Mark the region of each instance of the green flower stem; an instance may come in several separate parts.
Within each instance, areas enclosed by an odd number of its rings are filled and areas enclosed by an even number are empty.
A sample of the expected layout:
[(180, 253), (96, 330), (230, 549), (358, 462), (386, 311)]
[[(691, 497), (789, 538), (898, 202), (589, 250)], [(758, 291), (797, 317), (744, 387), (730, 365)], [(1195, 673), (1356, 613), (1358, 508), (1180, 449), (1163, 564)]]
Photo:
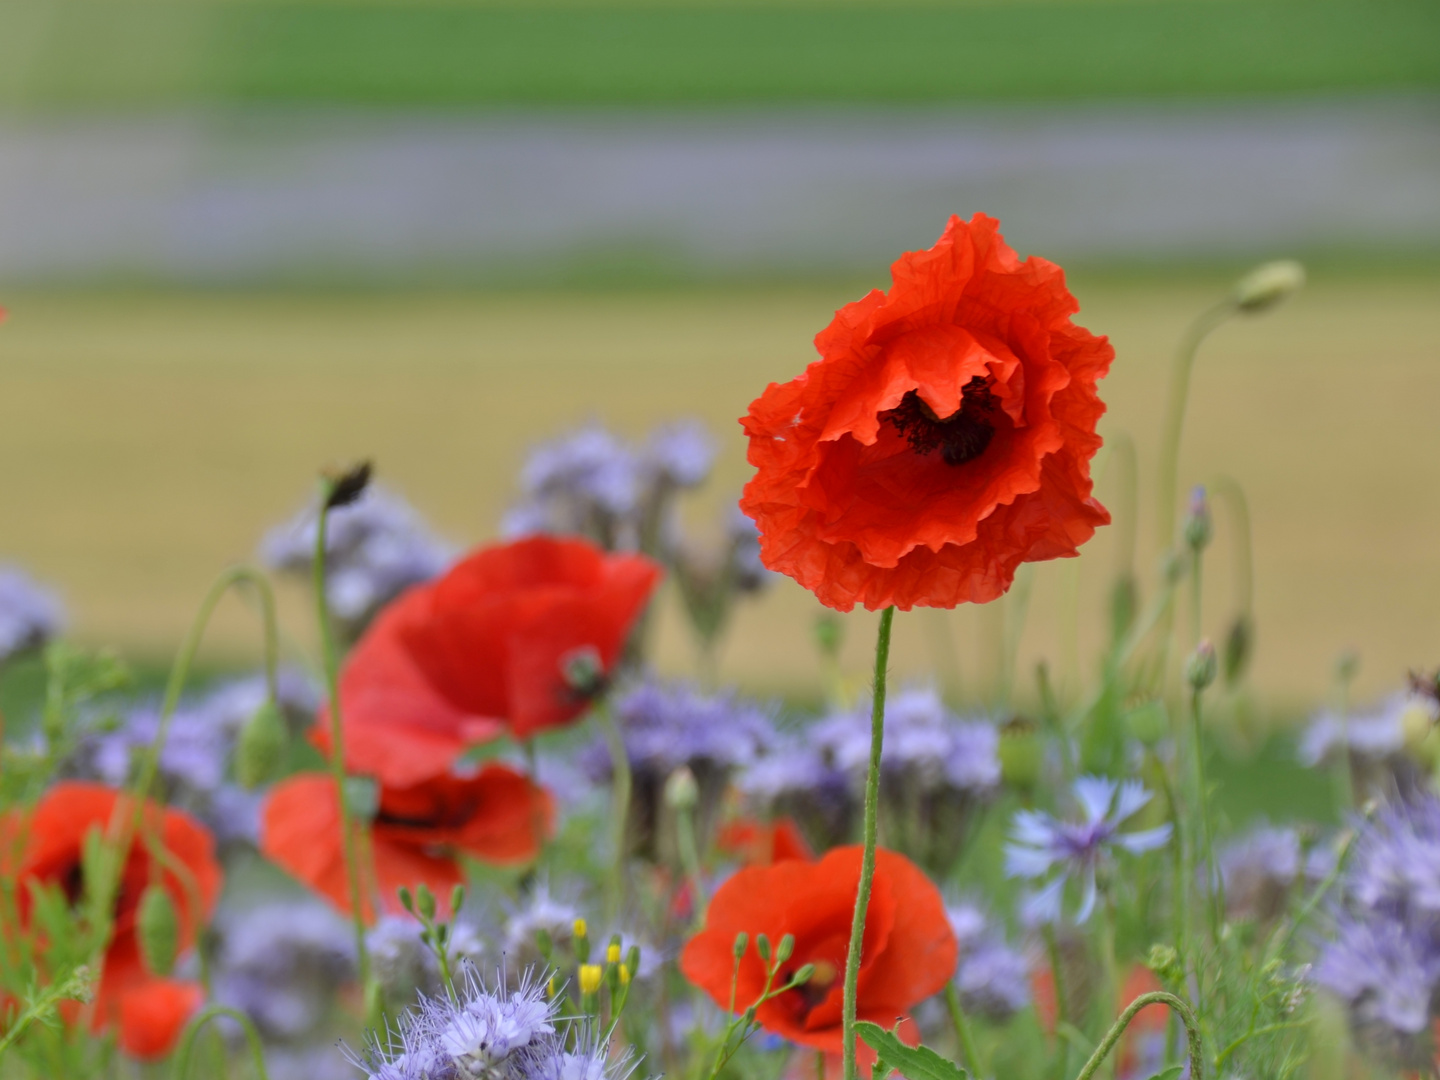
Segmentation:
[(1180, 1018), (1186, 1029), (1188, 1054), (1190, 1067), (1190, 1080), (1203, 1080), (1204, 1065), (1201, 1038), (1196, 1017), (1188, 1004), (1178, 997), (1168, 992), (1156, 991), (1139, 996), (1124, 1010), (1111, 1027), (1077, 1076), (1076, 1080), (1090, 1080), (1119, 1040), (1130, 1023), (1142, 1009), (1152, 1004), (1165, 1004)]
[(1199, 819), (1200, 845), (1199, 861), (1204, 871), (1207, 890), (1210, 899), (1209, 912), (1212, 945), (1218, 946), (1223, 922), (1224, 900), (1223, 885), (1217, 874), (1214, 856), (1212, 823), (1206, 788), (1207, 784), (1204, 763), (1204, 751), (1202, 737), (1202, 716), (1201, 703), (1203, 692), (1198, 690), (1191, 694), (1192, 734), (1192, 752), (1194, 757), (1195, 799)]
[(1232, 523), (1235, 576), (1236, 602), (1240, 616), (1249, 617), (1253, 614), (1253, 532), (1248, 502), (1242, 486), (1231, 476), (1220, 475), (1211, 480), (1210, 489), (1216, 497), (1227, 504)]
[(677, 810), (677, 844), (682, 865), (691, 885), (693, 893), (694, 910), (693, 921), (697, 927), (703, 925), (708, 901), (704, 886), (703, 875), (696, 839), (694, 811), (688, 807)]
[(1055, 1068), (1057, 1077), (1063, 1077), (1068, 1070), (1068, 1044), (1061, 1036), (1069, 1020), (1070, 1010), (1062, 960), (1054, 927), (1047, 925), (1044, 930), (1044, 938), (1052, 974), (1055, 1008), (1056, 1055)]
[(89, 987), (89, 975), (82, 969), (78, 969), (62, 982), (54, 983), (44, 989), (29, 1006), (14, 1021), (7, 1030), (0, 1032), (0, 1058), (4, 1057), (5, 1052), (24, 1035), (31, 1025), (38, 1022), (43, 1024), (50, 1020), (61, 1000), (74, 999)]
[(609, 749), (612, 766), (612, 832), (613, 862), (607, 900), (607, 914), (611, 920), (618, 917), (623, 907), (625, 894), (626, 837), (633, 782), (632, 772), (623, 738), (609, 705), (608, 698), (598, 704), (596, 711)]
[(895, 608), (891, 605), (881, 613), (877, 638), (872, 713), (871, 749), (865, 790), (863, 848), (862, 864), (852, 922), (843, 989), (843, 1059), (845, 1080), (858, 1080), (856, 1036), (857, 990), (865, 923), (874, 875), (876, 856), (879, 788), (888, 661)]
[(196, 1039), (201, 1029), (212, 1020), (222, 1017), (235, 1021), (243, 1030), (251, 1052), (258, 1080), (268, 1080), (264, 1057), (262, 1041), (251, 1019), (243, 1012), (226, 1006), (212, 1005), (203, 1010), (188, 1026), (177, 1049), (173, 1074), (177, 1080), (183, 1080), (187, 1077)]
[(339, 662), (326, 589), (327, 530), (333, 482), (327, 479), (322, 484), (316, 523), (316, 539), (312, 571), (322, 663), (329, 702), (330, 736), (331, 746), (328, 764), (336, 791), (349, 896), (355, 939), (359, 982), (366, 997), (370, 997), (371, 970), (362, 900), (362, 889), (355, 823), (347, 795), (343, 720), (339, 689)]
[(980, 1060), (971, 1029), (962, 1007), (953, 979), (946, 985), (945, 1000), (952, 1024), (955, 1030), (962, 1058), (961, 1064), (969, 1071), (972, 1077), (979, 1077), (982, 1073)]

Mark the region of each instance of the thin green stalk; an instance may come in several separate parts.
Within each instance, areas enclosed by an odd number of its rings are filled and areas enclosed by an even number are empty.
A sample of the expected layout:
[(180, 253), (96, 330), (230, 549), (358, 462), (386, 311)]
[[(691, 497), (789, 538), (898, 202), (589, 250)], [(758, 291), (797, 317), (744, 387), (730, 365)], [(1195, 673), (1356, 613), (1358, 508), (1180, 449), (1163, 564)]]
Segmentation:
[(362, 886), (354, 820), (346, 789), (347, 772), (345, 764), (343, 719), (339, 688), (339, 663), (326, 589), (327, 531), (330, 503), (335, 487), (334, 481), (324, 479), (322, 486), (316, 524), (316, 539), (312, 571), (322, 662), (329, 704), (331, 750), (328, 764), (336, 790), (349, 897), (355, 938), (359, 982), (368, 998), (371, 970), (362, 900)]
[(1051, 968), (1055, 1004), (1056, 1058), (1056, 1076), (1062, 1078), (1068, 1070), (1068, 1050), (1064, 1041), (1058, 1038), (1063, 1027), (1070, 1019), (1070, 1011), (1061, 955), (1053, 925), (1044, 927), (1044, 937), (1048, 958)]
[(1253, 533), (1248, 501), (1240, 484), (1231, 477), (1223, 475), (1214, 478), (1209, 485), (1211, 491), (1228, 505), (1233, 525), (1233, 542), (1236, 601), (1240, 614), (1249, 617), (1253, 611)]
[(694, 925), (702, 926), (708, 904), (695, 834), (694, 811), (688, 807), (677, 809), (677, 844), (682, 865), (691, 885), (694, 903)]
[(875, 869), (878, 822), (878, 804), (888, 661), (895, 608), (891, 606), (881, 612), (877, 638), (871, 726), (871, 746), (865, 793), (862, 867), (856, 897), (846, 964), (843, 994), (842, 1029), (844, 1074), (845, 1080), (857, 1080), (858, 1070), (855, 1026), (856, 1022), (858, 981), (865, 924)]
[(962, 1058), (962, 1064), (974, 1078), (982, 1075), (981, 1063), (970, 1026), (964, 1012), (955, 984), (953, 980), (946, 985), (945, 1000), (956, 1035)]
[(612, 834), (613, 858), (607, 901), (607, 913), (610, 919), (618, 917), (623, 907), (625, 891), (626, 836), (633, 781), (631, 768), (623, 738), (606, 699), (599, 702), (596, 711), (607, 742), (612, 764)]
[(1111, 1027), (1077, 1076), (1076, 1080), (1090, 1080), (1119, 1040), (1130, 1023), (1142, 1009), (1152, 1004), (1165, 1004), (1179, 1016), (1185, 1027), (1187, 1035), (1187, 1046), (1190, 1068), (1190, 1080), (1203, 1080), (1204, 1066), (1202, 1044), (1197, 1020), (1190, 1006), (1180, 998), (1168, 992), (1158, 991), (1140, 995), (1124, 1010)]
[(1207, 796), (1202, 733), (1201, 690), (1194, 690), (1191, 696), (1192, 731), (1195, 783), (1195, 804), (1200, 822), (1201, 855), (1200, 860), (1204, 871), (1210, 910), (1209, 914), (1212, 945), (1218, 945), (1223, 921), (1224, 896), (1222, 883), (1218, 878), (1215, 865), (1211, 813)]
[(177, 1048), (173, 1074), (176, 1080), (186, 1080), (196, 1038), (201, 1029), (212, 1020), (223, 1017), (233, 1020), (239, 1025), (244, 1033), (251, 1052), (257, 1074), (259, 1080), (268, 1080), (261, 1038), (249, 1016), (239, 1010), (219, 1005), (212, 1005), (203, 1010), (188, 1026)]

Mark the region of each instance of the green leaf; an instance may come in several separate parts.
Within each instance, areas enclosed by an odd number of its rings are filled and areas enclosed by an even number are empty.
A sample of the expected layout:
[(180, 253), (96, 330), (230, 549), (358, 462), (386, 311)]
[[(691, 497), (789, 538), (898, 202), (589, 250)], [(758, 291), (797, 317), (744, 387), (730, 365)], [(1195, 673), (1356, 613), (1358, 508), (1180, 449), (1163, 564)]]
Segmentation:
[(968, 1074), (962, 1068), (925, 1046), (909, 1047), (896, 1036), (873, 1023), (861, 1021), (856, 1024), (857, 1034), (874, 1050), (888, 1067), (898, 1070), (909, 1080), (969, 1080)]
[(1184, 1071), (1185, 1066), (1181, 1064), (1176, 1064), (1168, 1067), (1151, 1077), (1150, 1080), (1179, 1080), (1179, 1078)]

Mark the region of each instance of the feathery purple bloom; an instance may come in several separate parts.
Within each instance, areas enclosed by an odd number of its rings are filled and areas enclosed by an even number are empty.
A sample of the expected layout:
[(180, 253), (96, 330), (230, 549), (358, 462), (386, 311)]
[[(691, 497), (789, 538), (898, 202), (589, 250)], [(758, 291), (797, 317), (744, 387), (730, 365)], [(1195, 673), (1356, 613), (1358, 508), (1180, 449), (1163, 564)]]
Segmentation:
[(955, 985), (965, 1009), (996, 1021), (1004, 1020), (1025, 1007), (1030, 1001), (1030, 969), (1025, 957), (1005, 940), (1003, 929), (996, 925), (982, 908), (972, 901), (964, 900), (947, 905), (947, 915), (959, 946), (959, 961), (954, 977)]
[(37, 583), (17, 567), (0, 564), (0, 663), (20, 653), (40, 648), (60, 633), (64, 622), (64, 610), (57, 596)]
[(1120, 783), (1098, 775), (1078, 777), (1071, 788), (1080, 813), (1079, 820), (1065, 820), (1037, 810), (1021, 810), (1013, 818), (1012, 841), (1006, 847), (1006, 875), (1036, 882), (1057, 871), (1055, 879), (1027, 899), (1023, 908), (1029, 921), (1056, 923), (1060, 917), (1065, 883), (1073, 877), (1081, 881), (1082, 899), (1074, 920), (1083, 924), (1093, 911), (1097, 896), (1097, 873), (1112, 863), (1118, 851), (1139, 854), (1157, 849), (1170, 840), (1171, 830), (1169, 823), (1150, 829), (1122, 833), (1121, 826), (1146, 806), (1152, 796), (1137, 780)]

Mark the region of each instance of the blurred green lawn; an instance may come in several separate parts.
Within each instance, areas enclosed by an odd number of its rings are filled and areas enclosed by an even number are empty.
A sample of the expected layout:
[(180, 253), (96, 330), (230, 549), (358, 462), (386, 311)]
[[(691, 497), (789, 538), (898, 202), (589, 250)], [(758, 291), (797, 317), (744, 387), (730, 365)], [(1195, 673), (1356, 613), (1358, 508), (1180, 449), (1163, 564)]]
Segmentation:
[(304, 103), (372, 105), (647, 105), (1065, 99), (1433, 89), (1440, 84), (1440, 6), (1430, 0), (1013, 0), (1009, 2), (671, 3), (485, 3), (412, 0), (0, 0), (0, 104), (113, 108), (141, 105)]
[[(0, 475), (4, 476), (0, 558), (17, 559), (65, 589), (81, 636), (157, 660), (175, 646), (209, 580), (230, 560), (249, 557), (263, 532), (306, 499), (317, 466), (362, 455), (458, 543), (491, 537), (528, 446), (592, 415), (633, 434), (677, 413), (702, 416), (724, 437), (716, 480), (691, 519), (701, 527), (746, 476), (737, 418), (767, 381), (793, 377), (811, 357), (810, 338), (863, 284), (769, 289), (443, 294), (8, 294), (11, 318), (0, 330)], [(1331, 661), (1347, 645), (1361, 649), (1365, 693), (1398, 684), (1408, 667), (1440, 663), (1440, 424), (1440, 281), (1433, 276), (1349, 279), (1324, 276), (1279, 312), (1226, 326), (1209, 342), (1198, 366), (1182, 466), (1187, 483), (1228, 473), (1249, 490), (1256, 529), (1258, 644), (1255, 684), (1271, 702), (1314, 701), (1326, 691)], [(1148, 281), (1076, 275), (1084, 324), (1112, 336), (1120, 356), (1103, 390), (1111, 408), (1103, 430), (1134, 435), (1148, 488), (1169, 350), (1188, 319), (1223, 289), (1223, 281)], [(1071, 689), (1086, 669), (1115, 560), (1114, 529), (1103, 532), (1079, 560), (1039, 566), (1020, 668), (1023, 687), (1041, 654)], [(725, 673), (758, 690), (814, 695), (821, 675), (808, 639), (816, 604), (787, 581), (740, 616), (722, 659)], [(922, 610), (898, 621), (898, 671), (913, 676), (938, 667), (967, 697), (988, 689), (993, 611), (966, 610), (948, 616)], [(1207, 583), (1207, 629), (1218, 637), (1232, 612), (1231, 526), (1221, 511)], [(209, 663), (245, 662), (256, 655), (250, 623), (238, 610), (221, 619)], [(661, 664), (689, 671), (693, 652), (670, 604), (662, 621)], [(846, 662), (863, 672), (870, 641), (869, 615), (852, 615)], [(308, 619), (291, 594), (288, 625), (304, 641)], [(1101, 478), (1100, 496), (1115, 505), (1114, 473)], [(1078, 598), (1080, 639), (1067, 629)]]

